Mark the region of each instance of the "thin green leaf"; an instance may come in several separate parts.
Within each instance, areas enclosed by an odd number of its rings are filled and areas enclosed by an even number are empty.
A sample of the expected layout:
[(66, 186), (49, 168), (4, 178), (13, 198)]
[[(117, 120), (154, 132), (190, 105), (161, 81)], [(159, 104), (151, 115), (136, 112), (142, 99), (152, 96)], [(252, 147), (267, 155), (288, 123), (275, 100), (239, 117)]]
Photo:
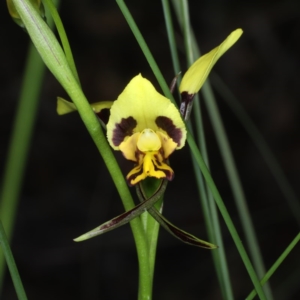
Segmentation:
[[(201, 197), (202, 206), (206, 208), (203, 211), (210, 239), (219, 245), (219, 251), (214, 251), (212, 252), (214, 264), (215, 266), (223, 297), (228, 300), (234, 298), (231, 284), (229, 271), (226, 256), (219, 219), (217, 208), (210, 189), (205, 184), (205, 188), (202, 188), (203, 183), (202, 174), (196, 170), (196, 164), (193, 163), (196, 177), (198, 190)], [(188, 68), (198, 57), (194, 52), (194, 34), (190, 25), (188, 7), (187, 1), (180, 1), (180, 3), (173, 1), (173, 3), (176, 13), (178, 19), (184, 35)], [(199, 146), (205, 162), (209, 169), (209, 160), (206, 145), (205, 135), (202, 120), (202, 116), (201, 114), (202, 110), (199, 97), (197, 93), (194, 100), (194, 105), (193, 116), (195, 121), (196, 131)], [(207, 209), (206, 206), (210, 206)]]
[[(9, 241), (10, 241), (12, 234), (15, 220), (16, 212), (18, 208), (19, 197), (24, 171), (26, 165), (28, 152), (30, 147), (30, 143), (33, 131), (33, 127), (36, 119), (39, 96), (45, 72), (45, 66), (34, 46), (30, 44), (28, 49), (28, 53), (21, 86), (20, 91), (19, 99), (11, 136), (11, 141), (8, 149), (5, 168), (3, 174), (3, 178), (2, 187), (0, 195), (0, 216)], [(6, 268), (3, 253), (0, 251), (0, 291), (2, 286), (5, 269)], [(53, 22), (49, 19), (47, 14), (49, 28), (53, 27)]]
[(16, 292), (19, 300), (27, 300), (27, 298), (21, 279), (16, 265), (10, 248), (8, 239), (6, 235), (1, 220), (0, 223), (0, 248), (2, 248), (8, 267), (11, 275)]

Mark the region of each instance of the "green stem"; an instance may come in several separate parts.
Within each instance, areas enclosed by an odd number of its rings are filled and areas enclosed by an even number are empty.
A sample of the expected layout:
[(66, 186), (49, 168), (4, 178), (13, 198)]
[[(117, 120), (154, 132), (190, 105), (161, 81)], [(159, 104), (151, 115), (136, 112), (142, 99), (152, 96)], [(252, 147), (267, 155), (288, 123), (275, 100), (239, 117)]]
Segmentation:
[[(146, 231), (148, 239), (149, 255), (149, 263), (150, 273), (152, 285), (153, 285), (153, 280), (155, 267), (156, 253), (158, 238), (158, 236), (160, 228), (160, 224), (147, 212), (144, 213), (147, 224), (147, 226), (148, 230)], [(163, 196), (161, 196), (161, 199), (156, 202), (154, 206), (160, 213), (162, 213), (163, 207)]]
[(27, 297), (21, 280), (12, 253), (9, 245), (9, 241), (6, 235), (1, 220), (0, 223), (0, 248), (2, 248), (8, 267), (11, 275), (16, 292), (19, 300), (27, 300)]

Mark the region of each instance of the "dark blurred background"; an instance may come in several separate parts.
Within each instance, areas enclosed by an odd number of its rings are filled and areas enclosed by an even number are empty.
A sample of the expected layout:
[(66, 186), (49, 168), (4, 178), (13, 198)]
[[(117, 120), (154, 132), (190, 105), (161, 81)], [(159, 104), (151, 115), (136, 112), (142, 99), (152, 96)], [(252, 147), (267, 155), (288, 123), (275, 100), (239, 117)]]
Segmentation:
[[(137, 294), (138, 270), (135, 246), (129, 225), (82, 243), (74, 243), (72, 239), (122, 212), (122, 204), (99, 154), (80, 119), (76, 113), (61, 117), (56, 114), (56, 96), (68, 97), (51, 74), (47, 72), (44, 81), (22, 189), (12, 244), (12, 249), (29, 299), (85, 300), (104, 299), (135, 299)], [(254, 121), (268, 143), (297, 195), (299, 195), (300, 145), (299, 130), (300, 8), (299, 1), (190, 1), (190, 16), (195, 33), (203, 54), (217, 45), (233, 30), (240, 27), (245, 31), (242, 38), (217, 64), (214, 70), (225, 82)], [(71, 45), (84, 91), (90, 102), (115, 99), (132, 77), (140, 72), (160, 88), (115, 1), (79, 1), (63, 0), (60, 11)], [(261, 155), (239, 122), (217, 92), (218, 103), (232, 147), (267, 269), (271, 266), (299, 231), (299, 226)], [(159, 238), (154, 286), (154, 299), (221, 299), (220, 291), (209, 251), (185, 245), (172, 237), (162, 229)], [(2, 0), (0, 11), (1, 37), (0, 58), (0, 126), (1, 130), (0, 167), (3, 172), (15, 115), (29, 41), (28, 35), (12, 22)], [(171, 161), (176, 177), (169, 185), (166, 194), (164, 214), (175, 224), (203, 239), (207, 238), (195, 183), (193, 179), (192, 165), (187, 147), (171, 156)], [(128, 0), (127, 4), (148, 44), (167, 81), (171, 81), (174, 76), (160, 1), (146, 1)], [(298, 299), (300, 295), (300, 263), (298, 245), (271, 279), (275, 299)], [(213, 176), (229, 211), (244, 241), (240, 223), (209, 119), (204, 108), (204, 121)], [(243, 299), (252, 289), (251, 282), (225, 225), (221, 219), (231, 278), (236, 299)], [(1, 300), (17, 299), (8, 273)], [(132, 165), (116, 153), (125, 175)], [(184, 46), (181, 33), (177, 30), (178, 48), (183, 51)], [(182, 70), (186, 70), (186, 62), (181, 52)]]

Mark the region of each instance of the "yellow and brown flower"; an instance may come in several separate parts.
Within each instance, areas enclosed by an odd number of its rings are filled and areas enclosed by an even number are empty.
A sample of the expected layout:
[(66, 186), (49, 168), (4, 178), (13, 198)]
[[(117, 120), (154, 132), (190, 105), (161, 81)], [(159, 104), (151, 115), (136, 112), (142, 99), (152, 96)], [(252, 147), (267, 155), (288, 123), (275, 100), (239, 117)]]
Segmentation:
[(167, 163), (168, 157), (172, 154), (175, 149), (179, 149), (184, 146), (186, 138), (186, 132), (185, 125), (178, 110), (171, 101), (156, 91), (151, 82), (137, 74), (130, 82), (111, 107), (109, 121), (107, 125), (107, 137), (110, 144), (113, 149), (122, 151), (125, 158), (135, 162), (136, 166), (127, 174), (127, 179), (130, 185), (134, 185), (149, 176), (159, 178), (166, 178), (171, 181), (175, 173)]

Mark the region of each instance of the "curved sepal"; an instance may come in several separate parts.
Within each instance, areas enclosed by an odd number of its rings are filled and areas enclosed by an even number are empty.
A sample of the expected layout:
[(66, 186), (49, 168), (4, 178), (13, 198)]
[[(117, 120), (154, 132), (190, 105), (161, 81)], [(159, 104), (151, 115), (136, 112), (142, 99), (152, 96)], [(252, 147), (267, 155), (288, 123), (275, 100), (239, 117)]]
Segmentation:
[[(213, 244), (200, 239), (189, 233), (177, 227), (165, 218), (157, 209), (152, 206), (147, 209), (148, 213), (164, 228), (171, 234), (178, 239), (187, 244), (207, 249), (213, 249), (217, 248), (217, 246)], [(137, 194), (140, 201), (147, 201), (147, 196), (144, 190), (142, 183), (141, 183), (136, 186), (136, 188)], [(164, 184), (168, 182), (165, 180), (163, 180)]]
[(206, 241), (202, 240), (187, 232), (177, 227), (169, 221), (153, 207), (150, 208), (146, 210), (150, 213), (153, 218), (164, 228), (172, 235), (181, 241), (187, 244), (207, 249), (215, 249), (219, 247), (215, 245)]
[(145, 212), (148, 208), (153, 206), (160, 198), (166, 187), (166, 183), (164, 182), (160, 189), (149, 198), (145, 201), (142, 202), (136, 206), (132, 209), (106, 222), (92, 230), (74, 239), (74, 241), (78, 242), (86, 240), (102, 234), (117, 228), (129, 222), (133, 219), (137, 217), (141, 214)]
[[(74, 111), (77, 111), (75, 104), (60, 97), (57, 97), (57, 112), (60, 116), (61, 115), (67, 114)], [(101, 101), (99, 102), (98, 102), (90, 104), (92, 108), (95, 113), (99, 113), (103, 110), (106, 109), (110, 109), (113, 103), (113, 101)]]
[(199, 59), (194, 62), (184, 75), (180, 84), (179, 89), (180, 93), (186, 92), (189, 94), (194, 94), (198, 92), (204, 83), (213, 67), (218, 60), (229, 48), (233, 46), (243, 33), (242, 29), (237, 29), (231, 33), (221, 44), (206, 54), (201, 56)]

